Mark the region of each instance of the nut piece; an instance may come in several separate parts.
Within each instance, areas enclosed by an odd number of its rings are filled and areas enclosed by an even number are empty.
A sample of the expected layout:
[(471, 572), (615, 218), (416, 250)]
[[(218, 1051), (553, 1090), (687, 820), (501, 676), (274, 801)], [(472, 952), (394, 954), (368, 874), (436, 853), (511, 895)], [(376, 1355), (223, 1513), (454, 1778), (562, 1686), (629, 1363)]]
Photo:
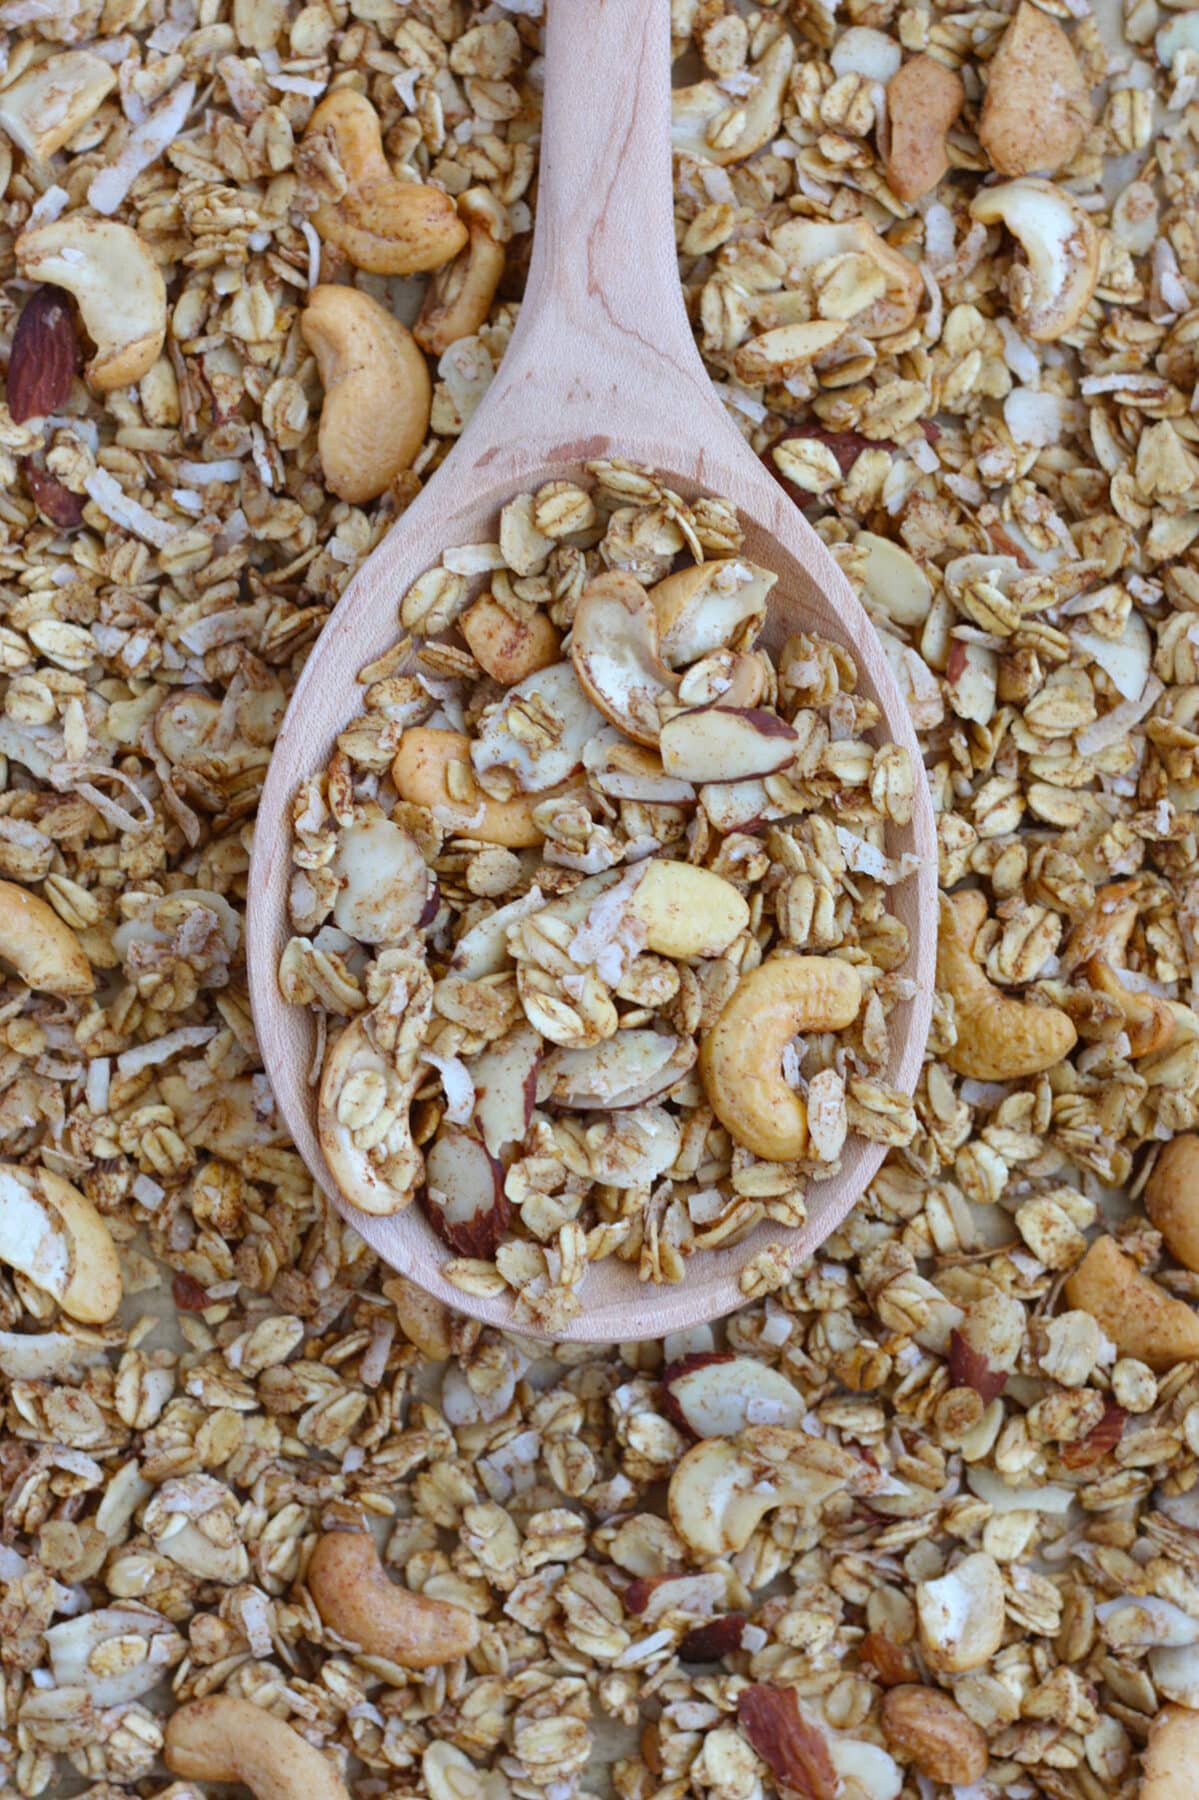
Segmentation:
[(447, 831), (483, 842), (517, 848), (534, 846), (543, 842), (543, 834), (533, 821), (533, 812), (545, 799), (569, 790), (570, 781), (535, 793), (518, 793), (508, 801), (496, 801), (477, 788), (470, 760), (471, 741), (465, 734), (429, 727), (413, 727), (406, 730), (392, 765), (392, 779), (400, 799), (430, 809)]
[(48, 282), (74, 295), (85, 328), (97, 350), (83, 373), (95, 393), (106, 393), (138, 381), (154, 364), (163, 346), (167, 325), (166, 289), (160, 269), (138, 234), (126, 225), (70, 213), (57, 221), (25, 231), (16, 242), (15, 253), (21, 273), (29, 279)]
[(882, 1704), (882, 1725), (888, 1746), (930, 1780), (954, 1786), (966, 1786), (982, 1779), (990, 1762), (986, 1735), (947, 1694), (935, 1688), (905, 1684), (888, 1689)]
[(36, 64), (0, 94), (0, 127), (31, 158), (43, 162), (64, 146), (96, 112), (118, 80), (113, 66), (85, 50), (71, 50)]
[(580, 686), (602, 714), (633, 740), (651, 746), (659, 741), (663, 703), (673, 700), (679, 681), (659, 656), (659, 623), (657, 611), (644, 587), (631, 574), (612, 570), (593, 579), (583, 591), (574, 616), (571, 640), (571, 658)]
[(454, 1345), (454, 1316), (450, 1309), (405, 1277), (397, 1274), (382, 1283), (382, 1292), (393, 1304), (399, 1325), (405, 1336), (425, 1357), (433, 1361), (443, 1361), (452, 1354)]
[(558, 661), (561, 651), (561, 638), (549, 615), (527, 602), (499, 600), (493, 593), (485, 593), (477, 599), (460, 620), (460, 629), (469, 649), (485, 673), (505, 686), (511, 686)]
[(1161, 1233), (1172, 1255), (1186, 1268), (1199, 1273), (1199, 1136), (1184, 1133), (1162, 1148), (1145, 1189), (1144, 1199), (1146, 1214)]
[(509, 227), (506, 209), (486, 187), (469, 189), (458, 197), (457, 212), (470, 231), (466, 249), (452, 262), (439, 271), (430, 284), (412, 333), (428, 354), (439, 357), (455, 341), (474, 334), (484, 325), (503, 272)]
[(795, 61), (795, 45), (789, 33), (782, 31), (752, 68), (753, 85), (743, 99), (733, 99), (716, 81), (706, 80), (671, 93), (673, 149), (721, 165), (741, 161), (766, 144), (778, 132), (784, 98)]
[(676, 861), (651, 861), (645, 868), (632, 897), (632, 910), (645, 928), (647, 948), (658, 955), (679, 959), (720, 956), (749, 925), (749, 907), (743, 896), (729, 881), (709, 870)]
[(921, 55), (906, 61), (886, 86), (889, 136), (885, 165), (889, 186), (900, 199), (913, 203), (932, 191), (950, 167), (944, 139), (964, 105), (964, 87), (959, 75), (932, 56)]
[[(425, 1068), (412, 1054), (403, 1073), (382, 1045), (390, 1020), (380, 1011), (357, 1018), (343, 1031), (325, 1061), (319, 1093), (317, 1128), (321, 1149), (339, 1189), (351, 1203), (373, 1216), (389, 1216), (410, 1205), (424, 1171), (424, 1157), (412, 1141), (409, 1125), (409, 1104)], [(428, 1013), (431, 983), (426, 975), (412, 1002), (412, 1021)]]
[(753, 1357), (742, 1357), (720, 1352), (698, 1352), (667, 1365), (661, 1376), (661, 1401), (663, 1413), (696, 1438), (728, 1437), (757, 1426), (769, 1425), (795, 1430), (801, 1428), (806, 1409), (802, 1395), (782, 1372)]
[(321, 461), (328, 484), (342, 499), (354, 504), (381, 496), (398, 473), (409, 467), (425, 439), (433, 396), (427, 361), (409, 331), (369, 295), (344, 285), (319, 285), (311, 291), (300, 322), (303, 339), (316, 358), (324, 391), (318, 438)]
[(1097, 1239), (1065, 1284), (1064, 1293), (1069, 1306), (1087, 1312), (1117, 1347), (1122, 1356), (1136, 1358), (1161, 1373), (1179, 1362), (1199, 1358), (1199, 1314), (1144, 1275), (1109, 1235)]
[(868, 1465), (830, 1443), (793, 1430), (759, 1424), (734, 1437), (706, 1438), (696, 1445), (680, 1460), (669, 1483), (668, 1502), (669, 1518), (677, 1533), (700, 1559), (711, 1559), (741, 1551), (768, 1510), (791, 1505), (813, 1513), (824, 1501), (843, 1490), (866, 1491), (873, 1478)]
[(1045, 179), (1028, 178), (979, 191), (971, 205), (971, 215), (985, 224), (1000, 222), (1019, 240), (1028, 259), (1027, 267), (1013, 268), (1009, 297), (1019, 326), (1036, 341), (1054, 341), (1072, 329), (1086, 311), (1098, 279), (1099, 238), (1088, 215), (1073, 196)]
[(117, 1253), (107, 1225), (90, 1200), (54, 1172), (0, 1163), (0, 1259), (53, 1297), (68, 1315), (85, 1323), (105, 1323), (115, 1315), (123, 1294)]
[(988, 67), (988, 85), (978, 129), (979, 140), (994, 169), (1008, 176), (1057, 171), (1074, 157), (1092, 120), (1089, 88), (1067, 34), (1058, 23), (1029, 0), (1023, 0)]
[(1026, 1076), (1054, 1066), (1066, 1056), (1078, 1038), (1073, 1023), (1061, 1009), (1038, 1006), (1009, 997), (993, 984), (970, 952), (986, 913), (986, 899), (978, 890), (971, 890), (942, 899), (937, 958), (937, 989), (953, 998), (958, 1040), (944, 1055), (948, 1065), (959, 1074), (981, 1080), (1002, 1080)]
[(261, 1800), (349, 1800), (348, 1792), (333, 1764), (286, 1723), (251, 1702), (221, 1694), (184, 1704), (167, 1720), (162, 1757), (171, 1772), (186, 1781), (242, 1782)]
[(415, 1593), (391, 1581), (384, 1570), (373, 1539), (365, 1533), (329, 1531), (318, 1539), (307, 1568), (307, 1583), (322, 1621), (340, 1636), (357, 1644), (365, 1654), (380, 1657), (405, 1669), (416, 1670), (439, 1666), (467, 1655), (478, 1643), (480, 1632), (478, 1617), (461, 1607)]
[[(918, 266), (897, 250), (863, 217), (839, 221), (794, 218), (786, 220), (772, 231), (769, 242), (787, 263), (789, 282), (805, 277), (813, 282), (834, 258), (851, 256), (864, 259), (882, 277), (882, 292), (871, 304), (851, 317), (854, 330), (873, 339), (906, 330), (914, 323), (925, 292)], [(763, 323), (772, 322), (768, 311), (760, 315)]]
[(1005, 1617), (1003, 1581), (994, 1557), (981, 1551), (964, 1559), (938, 1580), (917, 1583), (916, 1600), (920, 1639), (931, 1666), (942, 1672), (956, 1673), (983, 1666), (996, 1652), (1002, 1641)]
[(327, 133), (346, 177), (347, 189), (337, 200), (324, 203), (311, 214), (317, 234), (343, 251), (355, 267), (377, 274), (404, 275), (438, 268), (460, 252), (469, 234), (450, 197), (440, 189), (422, 183), (397, 180), (383, 153), (380, 120), (368, 98), (344, 86), (329, 94), (314, 111), (304, 136), (305, 146)]
[(91, 966), (74, 932), (46, 901), (14, 883), (0, 880), (0, 961), (11, 965), (23, 982), (33, 990), (60, 995), (90, 994), (96, 984)]
[(1199, 1758), (1199, 1713), (1182, 1706), (1167, 1705), (1158, 1712), (1150, 1728), (1138, 1800), (1192, 1800), (1195, 1789), (1195, 1771)]
[(733, 707), (722, 702), (677, 713), (662, 726), (659, 747), (665, 774), (692, 782), (737, 781), (779, 771), (794, 760), (799, 740), (795, 729), (775, 713), (765, 709)]
[(330, 867), (340, 884), (333, 915), (338, 928), (370, 944), (397, 940), (423, 921), (430, 904), (431, 877), (417, 840), (390, 820), (381, 816), (352, 823), (342, 829)]
[(680, 668), (728, 647), (752, 619), (759, 630), (766, 613), (768, 597), (778, 578), (774, 573), (740, 558), (714, 560), (686, 567), (655, 585), (648, 593), (658, 619), (660, 656), (670, 668)]
[(855, 966), (837, 957), (774, 955), (742, 978), (714, 1025), (702, 1038), (699, 1067), (710, 1104), (735, 1141), (767, 1161), (792, 1161), (804, 1153), (808, 1139), (807, 1112), (803, 1099), (785, 1082), (782, 1069), (783, 1049), (795, 1035), (809, 1031), (843, 1030), (855, 1020), (861, 1001), (861, 981)]

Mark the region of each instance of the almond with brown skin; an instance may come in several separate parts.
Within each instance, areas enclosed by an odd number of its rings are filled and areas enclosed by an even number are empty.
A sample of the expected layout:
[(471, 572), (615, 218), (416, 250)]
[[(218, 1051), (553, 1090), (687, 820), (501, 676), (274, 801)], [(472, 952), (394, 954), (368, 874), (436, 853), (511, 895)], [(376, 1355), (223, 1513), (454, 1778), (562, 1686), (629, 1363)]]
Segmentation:
[(1096, 1426), (1084, 1437), (1076, 1442), (1064, 1444), (1060, 1452), (1062, 1463), (1069, 1469), (1086, 1468), (1110, 1454), (1121, 1439), (1128, 1415), (1125, 1409), (1110, 1401)]
[(984, 1355), (973, 1349), (960, 1330), (955, 1329), (951, 1333), (948, 1360), (949, 1373), (954, 1387), (971, 1387), (987, 1404), (1002, 1393), (1008, 1379), (1007, 1372), (992, 1368)]
[(757, 1684), (744, 1689), (738, 1697), (738, 1722), (745, 1737), (769, 1768), (780, 1786), (806, 1800), (836, 1800), (842, 1785), (833, 1764), (826, 1739), (801, 1714), (796, 1690), (772, 1684)]
[(13, 420), (18, 423), (51, 414), (66, 401), (80, 360), (74, 321), (67, 298), (60, 289), (46, 283), (33, 291), (21, 314), (12, 340), (7, 379), (7, 403)]
[(677, 1653), (681, 1661), (696, 1663), (716, 1662), (740, 1647), (747, 1620), (744, 1614), (733, 1612), (692, 1628), (680, 1642)]
[(935, 1688), (912, 1684), (892, 1687), (884, 1697), (882, 1709), (883, 1730), (889, 1748), (931, 1780), (953, 1786), (967, 1786), (981, 1779), (988, 1769), (989, 1757), (986, 1735), (948, 1695)]
[(21, 466), (30, 495), (40, 512), (53, 524), (64, 530), (77, 529), (83, 522), (83, 500), (63, 485), (44, 465), (38, 458), (29, 457), (22, 460)]

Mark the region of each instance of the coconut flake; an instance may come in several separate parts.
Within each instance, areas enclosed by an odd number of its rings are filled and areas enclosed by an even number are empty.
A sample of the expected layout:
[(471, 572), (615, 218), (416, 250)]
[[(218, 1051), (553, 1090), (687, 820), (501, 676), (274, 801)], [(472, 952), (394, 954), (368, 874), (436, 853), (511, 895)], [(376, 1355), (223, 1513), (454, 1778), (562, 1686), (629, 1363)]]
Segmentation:
[(610, 987), (615, 987), (645, 943), (647, 927), (631, 909), (630, 902), (645, 873), (647, 864), (641, 864), (627, 871), (621, 880), (601, 894), (592, 905), (567, 948), (571, 961), (581, 967), (594, 966), (600, 979)]
[(86, 478), (84, 485), (89, 497), (112, 522), (157, 548), (163, 548), (178, 535), (178, 528), (165, 522), (126, 494), (112, 475), (96, 466)]
[(29, 225), (34, 226), (51, 222), (58, 218), (69, 203), (69, 195), (65, 189), (56, 184), (47, 188), (30, 210)]
[(157, 160), (180, 133), (195, 96), (195, 82), (187, 79), (176, 87), (166, 102), (130, 133), (116, 159), (95, 176), (88, 189), (88, 203), (103, 216), (115, 213), (125, 199), (134, 180)]
[(233, 457), (210, 462), (182, 461), (176, 466), (179, 475), (196, 486), (235, 482), (239, 480), (242, 470), (242, 463)]
[(474, 1084), (464, 1062), (457, 1055), (444, 1056), (425, 1048), (421, 1053), (422, 1060), (436, 1069), (441, 1079), (447, 1102), (445, 1116), (454, 1125), (467, 1125), (472, 1118), (476, 1097)]
[(1075, 748), (1082, 755), (1092, 755), (1118, 742), (1149, 712), (1164, 689), (1162, 681), (1155, 675), (1150, 675), (1140, 695), (1134, 699), (1126, 699), (1079, 734), (1075, 740)]
[(182, 1027), (148, 1043), (137, 1045), (119, 1055), (116, 1061), (117, 1074), (124, 1078), (140, 1073), (143, 1069), (166, 1062), (182, 1051), (202, 1046), (216, 1035), (217, 1027), (210, 1025)]

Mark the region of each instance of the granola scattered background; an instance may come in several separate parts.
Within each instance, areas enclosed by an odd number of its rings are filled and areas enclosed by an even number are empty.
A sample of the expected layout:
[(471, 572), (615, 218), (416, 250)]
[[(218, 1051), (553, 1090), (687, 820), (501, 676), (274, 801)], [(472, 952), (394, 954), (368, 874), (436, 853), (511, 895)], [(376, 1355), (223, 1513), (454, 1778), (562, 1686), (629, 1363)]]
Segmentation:
[[(255, 1703), (296, 1729), (360, 1799), (593, 1792), (601, 1749), (620, 1796), (920, 1795), (961, 1777), (971, 1799), (1131, 1800), (1154, 1719), (1153, 1781), (1199, 1704), (1197, 1273), (1193, 1227), (1161, 1145), (1199, 1124), (1195, 798), (1199, 672), (1196, 427), (1195, 15), (1142, 0), (1096, 18), (1084, 0), (1014, 11), (800, 0), (741, 11), (718, 0), (676, 0), (679, 266), (708, 366), (745, 433), (807, 506), (877, 619), (923, 735), (940, 824), (946, 960), (914, 1137), (807, 1271), (763, 1289), (719, 1334), (542, 1358), (422, 1304), (321, 1202), (279, 1127), (259, 1067), (245, 990), (240, 909), (257, 791), (294, 674), (344, 584), (468, 419), (505, 347), (527, 262), (536, 166), (539, 0), (319, 3), (0, 0), (6, 407), (0, 414), (1, 877), (32, 896), (0, 1004), (0, 1151), (10, 1233), (0, 1294), (0, 1748), (9, 1792), (193, 1796), (199, 1776), (163, 1774), (163, 1714), (214, 1694)], [(350, 284), (430, 340), (429, 432), (382, 499), (341, 499), (322, 460), (323, 370), (300, 325), (310, 287)], [(345, 88), (370, 98), (390, 172), (489, 199), (459, 209), (487, 285), (501, 238), (504, 270), (471, 332), (433, 349), (456, 295), (445, 275), (420, 327), (427, 277), (367, 272), (318, 228), (347, 193), (336, 133), (305, 135), (316, 106)], [(319, 1535), (366, 1522), (409, 1590), (477, 1617), (477, 1646), (423, 1673), (365, 1651), (323, 1617), (303, 1577)], [(904, 86), (936, 95), (937, 141), (904, 135)], [(717, 1339), (739, 1358), (732, 1398), (691, 1362)], [(1051, 97), (1021, 86), (1038, 33), (1059, 79)], [(118, 1255), (125, 1304), (75, 1270), (106, 1271)], [(1058, 200), (1035, 187), (1051, 142)]]

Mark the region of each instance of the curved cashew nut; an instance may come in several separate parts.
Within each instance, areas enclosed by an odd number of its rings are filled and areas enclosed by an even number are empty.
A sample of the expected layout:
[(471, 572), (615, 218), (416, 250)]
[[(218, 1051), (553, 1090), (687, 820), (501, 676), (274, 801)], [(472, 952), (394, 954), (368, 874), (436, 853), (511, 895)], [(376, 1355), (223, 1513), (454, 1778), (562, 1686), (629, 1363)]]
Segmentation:
[(322, 1621), (341, 1636), (359, 1645), (365, 1654), (381, 1657), (406, 1669), (416, 1670), (439, 1666), (464, 1656), (477, 1645), (481, 1631), (477, 1617), (463, 1607), (415, 1593), (389, 1580), (372, 1539), (368, 1534), (333, 1530), (320, 1536), (307, 1569), (307, 1583)]
[(969, 208), (973, 217), (988, 225), (1001, 222), (1019, 241), (1028, 259), (1027, 268), (1014, 270), (1012, 301), (1019, 325), (1036, 341), (1054, 341), (1070, 331), (1086, 310), (1097, 284), (1100, 240), (1086, 211), (1068, 191), (1043, 178), (1028, 177), (979, 191)]
[(426, 360), (408, 330), (370, 296), (346, 285), (320, 285), (312, 290), (301, 318), (301, 333), (317, 361), (324, 392), (318, 437), (321, 461), (328, 484), (343, 499), (355, 504), (380, 496), (399, 472), (410, 466), (424, 440), (430, 415), (433, 390)]
[(68, 1315), (84, 1323), (105, 1323), (115, 1315), (122, 1298), (121, 1273), (115, 1245), (104, 1220), (90, 1200), (53, 1171), (0, 1163), (0, 1259), (52, 1296)]
[(95, 392), (105, 393), (138, 381), (152, 366), (162, 349), (167, 325), (166, 291), (161, 271), (138, 234), (125, 224), (69, 214), (51, 223), (23, 232), (14, 249), (22, 275), (57, 286), (73, 294), (96, 352), (83, 373)]
[(361, 1015), (345, 1029), (326, 1058), (318, 1097), (317, 1132), (323, 1154), (340, 1191), (354, 1205), (372, 1216), (389, 1216), (409, 1206), (424, 1173), (424, 1158), (412, 1140), (409, 1125), (410, 1103), (424, 1071), (414, 1055), (403, 1074), (380, 1042), (380, 1018), (378, 1010)]
[(694, 1445), (676, 1465), (668, 1490), (668, 1513), (675, 1531), (698, 1557), (709, 1560), (742, 1550), (766, 1512), (781, 1506), (799, 1507), (810, 1513), (845, 1488), (858, 1495), (882, 1483), (877, 1471), (858, 1457), (830, 1443), (786, 1427), (755, 1425), (733, 1436), (707, 1438)]
[(1116, 1001), (1123, 1015), (1131, 1059), (1137, 1059), (1167, 1047), (1175, 1032), (1175, 1018), (1166, 999), (1126, 988), (1118, 972), (1138, 916), (1141, 884), (1133, 879), (1110, 884), (1098, 892), (1094, 908), (1073, 930), (1063, 960), (1068, 970), (1080, 970), (1089, 985)]
[(305, 133), (305, 143), (325, 132), (331, 137), (349, 186), (340, 199), (318, 206), (311, 219), (319, 235), (342, 250), (355, 267), (377, 274), (405, 275), (438, 268), (457, 254), (467, 241), (467, 228), (458, 216), (453, 200), (436, 186), (396, 179), (383, 153), (380, 119), (369, 99), (354, 90), (341, 87), (326, 97), (314, 112)]
[(14, 883), (0, 880), (0, 961), (10, 963), (24, 982), (33, 990), (60, 995), (90, 994), (96, 987), (92, 968), (75, 934), (47, 902)]
[(1121, 1355), (1138, 1359), (1162, 1373), (1180, 1362), (1199, 1358), (1199, 1314), (1143, 1273), (1109, 1235), (1096, 1240), (1065, 1283), (1064, 1293), (1069, 1306), (1087, 1312), (1117, 1346)]
[[(470, 739), (462, 733), (430, 727), (416, 727), (406, 730), (392, 765), (392, 779), (400, 799), (432, 810), (438, 822), (450, 832), (483, 842), (518, 848), (537, 846), (545, 840), (533, 817), (534, 809), (547, 799), (578, 785), (576, 779), (533, 793), (519, 793), (507, 801), (494, 800), (477, 787), (470, 759)], [(459, 791), (451, 794), (451, 779)]]
[(1183, 1266), (1193, 1271), (1199, 1271), (1199, 1136), (1189, 1133), (1176, 1137), (1162, 1148), (1145, 1189), (1144, 1199), (1146, 1214), (1162, 1235), (1171, 1252)]
[(803, 1154), (808, 1140), (807, 1110), (803, 1099), (783, 1080), (782, 1056), (785, 1045), (800, 1032), (844, 1029), (856, 1018), (861, 1000), (861, 981), (855, 966), (837, 957), (775, 955), (743, 977), (700, 1047), (700, 1072), (711, 1106), (735, 1141), (767, 1161), (792, 1161)]
[(436, 274), (429, 287), (413, 332), (417, 341), (431, 356), (439, 356), (455, 341), (474, 334), (484, 325), (503, 272), (509, 227), (506, 210), (487, 188), (469, 189), (458, 198), (458, 215), (468, 225), (469, 237), (465, 251)]
[(349, 1800), (348, 1790), (333, 1764), (288, 1724), (250, 1702), (227, 1695), (215, 1695), (185, 1704), (169, 1718), (165, 1732), (163, 1758), (172, 1773), (190, 1781), (242, 1782), (259, 1800)]
[(1068, 1014), (1055, 1007), (1041, 1007), (1007, 996), (990, 981), (972, 954), (973, 944), (987, 911), (983, 893), (973, 890), (942, 898), (940, 932), (937, 954), (937, 987), (954, 999), (958, 1041), (944, 1056), (950, 1067), (960, 1075), (982, 1080), (1002, 1080), (1035, 1074), (1063, 1060), (1078, 1038)]
[(1186, 1706), (1170, 1704), (1162, 1707), (1153, 1720), (1144, 1759), (1142, 1779), (1139, 1791), (1140, 1800), (1189, 1800), (1194, 1791), (1195, 1767), (1199, 1757), (1199, 1714)]

